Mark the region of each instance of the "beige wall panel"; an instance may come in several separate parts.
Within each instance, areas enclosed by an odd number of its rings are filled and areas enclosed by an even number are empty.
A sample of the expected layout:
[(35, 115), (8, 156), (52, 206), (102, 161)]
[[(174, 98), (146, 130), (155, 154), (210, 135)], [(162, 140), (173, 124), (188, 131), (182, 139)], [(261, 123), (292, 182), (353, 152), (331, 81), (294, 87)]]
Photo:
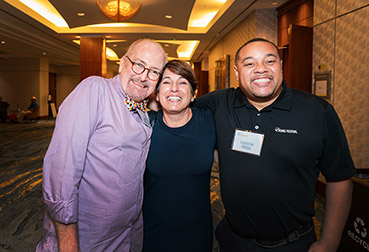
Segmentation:
[(18, 58), (16, 59), (12, 59), (0, 60), (0, 94), (3, 98), (3, 100), (7, 101), (10, 105), (10, 110), (12, 111), (17, 109), (18, 104), (22, 110), (26, 108), (30, 105), (30, 98), (33, 96), (37, 96), (39, 99), (40, 87), (39, 89), (40, 75), (40, 59), (26, 59)]
[(57, 82), (56, 87), (57, 89), (57, 93), (56, 106), (58, 110), (60, 106), (64, 100), (73, 90), (77, 85), (79, 80), (79, 74), (75, 76), (67, 75), (65, 75), (57, 76)]
[(337, 0), (337, 16), (341, 16), (339, 15), (345, 14), (352, 11), (369, 4), (369, 0)]
[(278, 33), (277, 26), (278, 28), (277, 21), (278, 23), (277, 14), (278, 14), (276, 10), (270, 9), (262, 9), (264, 10), (260, 10), (256, 11), (256, 35), (257, 37), (261, 37), (271, 41), (276, 44), (277, 44), (277, 39)]
[[(368, 6), (361, 8), (369, 1), (356, 0), (352, 1), (338, 0), (335, 6), (336, 0), (322, 0), (314, 2), (314, 30), (313, 71), (318, 71), (318, 64), (325, 64), (329, 70), (334, 70), (332, 82), (332, 87), (333, 97), (331, 101), (337, 112), (341, 120), (347, 136), (352, 155), (356, 168), (369, 169), (369, 98), (369, 89), (366, 87), (369, 82), (369, 73), (363, 59), (369, 50), (369, 21), (368, 23), (369, 10)], [(331, 13), (337, 9), (337, 16)]]
[(215, 68), (211, 69), (210, 68), (208, 72), (209, 76), (208, 78), (209, 80), (209, 92), (212, 91), (216, 90), (215, 89)]
[(208, 71), (209, 69), (209, 57), (207, 54), (206, 56), (202, 58), (201, 63), (201, 70), (204, 71)]
[(343, 16), (337, 19), (336, 58), (335, 95), (334, 105), (342, 121), (349, 143), (354, 161), (357, 168), (369, 168), (369, 98), (369, 91), (368, 87), (369, 79), (369, 69), (363, 58), (369, 50), (369, 25), (368, 21), (369, 13), (369, 7), (365, 8)]
[(48, 116), (48, 104), (49, 84), (49, 60), (46, 58), (41, 58), (40, 61), (40, 91), (37, 97), (38, 97), (38, 102), (40, 106), (40, 108), (38, 114), (40, 116)]
[(40, 69), (40, 59), (38, 58), (15, 58), (11, 59), (0, 59), (0, 67), (1, 71), (39, 71)]
[(223, 42), (221, 42), (211, 49), (209, 56), (209, 91), (213, 91), (215, 88), (215, 70), (216, 66), (215, 62), (220, 58), (223, 56)]
[(214, 90), (215, 82), (215, 73), (216, 61), (223, 57), (226, 54), (230, 55), (231, 62), (230, 67), (230, 87), (238, 87), (238, 83), (235, 76), (233, 69), (235, 54), (239, 47), (249, 40), (255, 37), (262, 37), (270, 40), (276, 43), (277, 41), (277, 11), (270, 9), (262, 9), (253, 12), (243, 21), (210, 50), (209, 57), (209, 91)]
[(238, 87), (238, 82), (234, 73), (233, 66), (234, 68), (235, 55), (237, 51), (244, 43), (253, 38), (256, 37), (256, 13), (260, 11), (255, 11), (247, 18), (235, 29), (231, 33), (225, 37), (224, 42), (224, 46), (225, 50), (224, 54), (230, 55), (230, 87)]
[(49, 72), (44, 71), (40, 71), (40, 84), (39, 93), (37, 96), (40, 107), (38, 114), (40, 116), (48, 116), (48, 104), (49, 84)]
[(242, 22), (219, 42), (210, 50), (209, 57), (209, 91), (213, 91), (215, 88), (215, 75), (216, 61), (223, 57), (224, 55), (229, 54), (230, 56), (230, 87), (237, 87), (238, 85), (233, 71), (234, 59), (237, 49), (241, 46), (248, 40), (255, 37), (256, 22), (255, 18), (256, 14), (253, 12)]
[[(319, 65), (327, 68), (325, 69), (332, 72), (332, 76), (333, 78), (334, 74), (335, 38), (335, 20), (327, 22), (314, 27), (313, 32), (313, 72), (319, 72)], [(332, 78), (331, 86), (331, 100), (334, 100), (334, 91), (333, 87), (334, 83), (334, 79)], [(311, 89), (314, 90), (314, 87)]]
[[(319, 24), (335, 17), (335, 4), (336, 0), (320, 0), (318, 1), (314, 1), (314, 25)], [(344, 1), (346, 0), (342, 0)]]
[(57, 73), (56, 87), (57, 91), (56, 98), (56, 104), (57, 110), (61, 104), (64, 100), (72, 91), (78, 84), (80, 80), (80, 77), (79, 66), (60, 66), (55, 69), (56, 75)]

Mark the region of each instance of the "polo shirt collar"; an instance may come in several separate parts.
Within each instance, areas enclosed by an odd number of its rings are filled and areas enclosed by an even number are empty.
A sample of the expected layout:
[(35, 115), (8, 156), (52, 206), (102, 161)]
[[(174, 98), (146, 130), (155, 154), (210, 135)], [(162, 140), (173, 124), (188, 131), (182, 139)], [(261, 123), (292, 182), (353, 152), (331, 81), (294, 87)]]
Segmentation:
[[(271, 110), (274, 108), (282, 110), (290, 110), (292, 106), (293, 97), (293, 93), (291, 88), (286, 86), (286, 82), (287, 81), (283, 80), (282, 85), (283, 88), (281, 93), (279, 96), (272, 104), (262, 110)], [(255, 107), (251, 104), (250, 104), (246, 97), (240, 88), (238, 87), (236, 91), (236, 98), (234, 102), (234, 108), (246, 106), (248, 108), (253, 108)]]

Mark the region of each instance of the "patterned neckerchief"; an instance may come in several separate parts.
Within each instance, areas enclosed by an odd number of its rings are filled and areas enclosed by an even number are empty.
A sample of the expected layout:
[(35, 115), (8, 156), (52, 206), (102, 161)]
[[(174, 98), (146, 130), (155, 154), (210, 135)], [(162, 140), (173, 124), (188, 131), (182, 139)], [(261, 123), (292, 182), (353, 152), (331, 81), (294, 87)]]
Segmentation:
[(131, 97), (125, 96), (124, 101), (124, 102), (127, 106), (130, 111), (138, 109), (144, 112), (147, 110), (147, 105), (148, 101), (146, 100), (145, 100), (141, 102), (137, 102), (130, 98)]

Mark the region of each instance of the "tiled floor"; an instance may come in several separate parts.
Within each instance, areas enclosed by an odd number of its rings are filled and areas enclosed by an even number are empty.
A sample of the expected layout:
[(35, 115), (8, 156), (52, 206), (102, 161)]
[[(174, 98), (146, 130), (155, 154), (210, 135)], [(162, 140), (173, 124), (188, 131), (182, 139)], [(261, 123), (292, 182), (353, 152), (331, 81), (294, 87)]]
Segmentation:
[[(54, 126), (54, 121), (39, 121), (35, 123), (9, 124), (0, 123), (0, 228), (0, 252), (7, 251), (27, 252), (33, 251), (37, 243), (41, 238), (42, 234), (42, 223), (44, 208), (42, 201), (42, 193), (41, 189), (42, 175), (42, 161), (50, 141)], [(218, 167), (214, 164), (211, 176), (211, 199), (214, 228), (224, 214), (224, 211), (220, 195), (219, 184)], [(317, 217), (314, 221), (316, 228), (317, 234), (319, 234), (324, 208), (324, 199), (317, 195), (316, 206)], [(218, 244), (214, 238), (214, 252), (218, 251)]]

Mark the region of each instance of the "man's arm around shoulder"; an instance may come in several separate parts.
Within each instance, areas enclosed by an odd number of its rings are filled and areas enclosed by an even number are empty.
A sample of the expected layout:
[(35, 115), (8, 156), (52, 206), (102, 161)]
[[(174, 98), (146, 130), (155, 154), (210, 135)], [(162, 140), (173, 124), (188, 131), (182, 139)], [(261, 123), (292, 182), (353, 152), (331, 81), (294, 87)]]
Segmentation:
[(213, 91), (195, 99), (195, 101), (190, 105), (201, 109), (209, 109), (213, 111), (213, 113), (216, 109), (219, 103), (226, 97), (227, 93), (230, 89), (220, 89), (222, 90), (217, 90)]

